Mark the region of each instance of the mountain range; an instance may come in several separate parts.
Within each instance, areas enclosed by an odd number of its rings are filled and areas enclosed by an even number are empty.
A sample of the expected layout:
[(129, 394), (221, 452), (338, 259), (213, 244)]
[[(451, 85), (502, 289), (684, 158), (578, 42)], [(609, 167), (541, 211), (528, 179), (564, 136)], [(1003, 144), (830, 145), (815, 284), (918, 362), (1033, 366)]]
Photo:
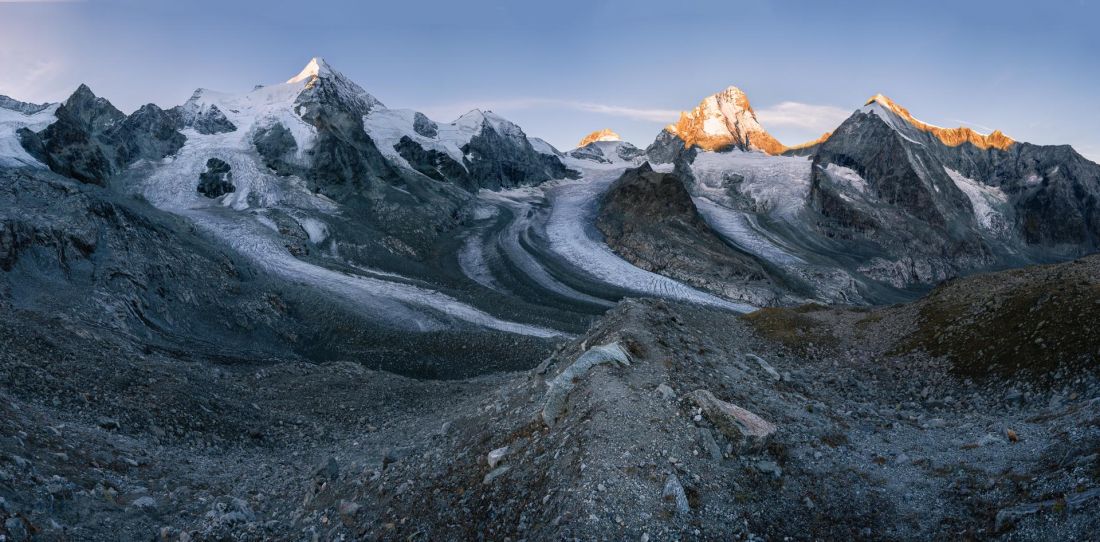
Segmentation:
[(705, 99), (640, 147), (603, 127), (561, 151), (494, 112), (475, 109), (447, 123), (412, 110), (393, 109), (319, 58), (294, 77), (239, 93), (197, 89), (185, 103), (165, 109), (150, 103), (127, 115), (83, 84), (63, 103), (33, 104), (0, 96), (0, 461), (0, 540), (613, 539), (1087, 539), (1098, 527), (1100, 423), (1096, 397), (1100, 340), (1090, 319), (1099, 302), (1100, 168), (1068, 146), (1036, 146), (1001, 134), (930, 125), (878, 93), (818, 140), (788, 147), (767, 132), (743, 91), (733, 86)]
[[(1095, 251), (1100, 235), (1100, 168), (1067, 146), (1039, 146), (1015, 141), (999, 132), (983, 135), (968, 128), (945, 129), (924, 123), (885, 96), (875, 95), (839, 126), (815, 141), (793, 147), (782, 144), (761, 125), (744, 92), (733, 86), (703, 100), (641, 150), (606, 128), (584, 137), (576, 149), (562, 152), (492, 112), (474, 110), (447, 124), (414, 111), (391, 109), (320, 59), (315, 59), (288, 81), (234, 94), (200, 89), (184, 104), (166, 110), (149, 103), (128, 116), (83, 85), (62, 104), (30, 104), (3, 99), (2, 161), (26, 175), (53, 174), (142, 199), (158, 209), (180, 216), (259, 266), (346, 301), (348, 290), (369, 299), (368, 317), (378, 303), (403, 307), (404, 318), (385, 317), (383, 328), (452, 328), (451, 322), (544, 336), (577, 331), (587, 317), (624, 295), (660, 295), (743, 309), (808, 301), (872, 304), (909, 300), (942, 280), (980, 271), (1068, 259)], [(651, 183), (638, 167), (654, 169), (684, 187), (670, 193)], [(653, 227), (671, 220), (693, 224), (682, 236)], [(632, 188), (629, 204), (617, 197)]]

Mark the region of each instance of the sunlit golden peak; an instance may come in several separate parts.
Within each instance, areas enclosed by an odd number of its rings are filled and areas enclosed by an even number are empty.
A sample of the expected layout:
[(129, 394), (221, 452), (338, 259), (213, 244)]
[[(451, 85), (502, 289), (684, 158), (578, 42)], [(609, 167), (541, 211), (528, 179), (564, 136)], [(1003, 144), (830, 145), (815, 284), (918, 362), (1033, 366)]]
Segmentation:
[(787, 149), (776, 140), (760, 125), (745, 93), (736, 86), (730, 86), (725, 89), (702, 100), (700, 104), (690, 111), (682, 113), (678, 122), (667, 127), (668, 131), (681, 139), (689, 147), (693, 146), (710, 151), (738, 148), (745, 150), (756, 150), (778, 155)]
[(615, 132), (608, 128), (604, 128), (593, 132), (589, 134), (580, 140), (578, 147), (583, 147), (593, 142), (600, 141), (621, 141), (621, 137)]
[(926, 123), (913, 117), (907, 109), (880, 93), (875, 95), (868, 100), (864, 106), (876, 103), (887, 109), (917, 129), (934, 135), (944, 144), (952, 147), (967, 143), (972, 144), (981, 149), (995, 148), (1003, 150), (1013, 145), (1015, 141), (998, 130), (994, 131), (987, 135), (979, 133), (968, 127), (944, 128)]
[(327, 64), (323, 58), (317, 57), (313, 57), (310, 61), (296, 76), (288, 80), (287, 83), (296, 83), (308, 80), (315, 77), (322, 77), (332, 72), (331, 67)]

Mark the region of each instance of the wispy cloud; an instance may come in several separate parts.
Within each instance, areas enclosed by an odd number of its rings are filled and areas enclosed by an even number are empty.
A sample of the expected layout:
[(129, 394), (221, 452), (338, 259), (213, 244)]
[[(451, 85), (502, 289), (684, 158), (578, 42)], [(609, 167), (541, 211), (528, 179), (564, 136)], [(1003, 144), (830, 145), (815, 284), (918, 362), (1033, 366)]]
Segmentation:
[(499, 113), (503, 112), (536, 109), (549, 109), (553, 108), (568, 109), (637, 120), (666, 123), (675, 121), (680, 111), (666, 109), (629, 107), (592, 102), (543, 98), (526, 98), (524, 99), (490, 100), (479, 102), (469, 102), (440, 105), (422, 108), (422, 112), (431, 117), (439, 119), (453, 119), (475, 108), (494, 111)]
[(765, 128), (798, 128), (820, 133), (833, 130), (853, 113), (849, 110), (833, 106), (809, 104), (790, 101), (786, 101), (769, 107), (756, 109), (757, 118)]
[(0, 94), (6, 94), (18, 99), (30, 100), (57, 99), (60, 91), (59, 81), (63, 66), (58, 60), (33, 59), (19, 54), (13, 51), (0, 52), (0, 65), (4, 65), (5, 69), (0, 72)]

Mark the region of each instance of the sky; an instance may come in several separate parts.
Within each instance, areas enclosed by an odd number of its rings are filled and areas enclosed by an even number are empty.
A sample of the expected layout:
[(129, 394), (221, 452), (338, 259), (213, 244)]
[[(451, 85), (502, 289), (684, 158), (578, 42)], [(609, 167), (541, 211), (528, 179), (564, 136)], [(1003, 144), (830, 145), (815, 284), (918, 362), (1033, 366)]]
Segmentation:
[(488, 2), (479, 0), (383, 2), (306, 0), (88, 0), (78, 1), (0, 0), (0, 94), (32, 102), (62, 101), (82, 82), (127, 113), (148, 102), (167, 107), (182, 103), (199, 87), (230, 92), (288, 80), (314, 56), (322, 57), (391, 107), (416, 109), (439, 121), (450, 121), (474, 107), (494, 111), (565, 150), (593, 129), (610, 128), (641, 147), (650, 143), (662, 127), (707, 96), (735, 84), (747, 93), (763, 125), (783, 143), (796, 144), (831, 130), (876, 92), (886, 94), (923, 121), (943, 126), (967, 125), (984, 132), (996, 128), (1018, 140), (1044, 144), (1069, 144), (1096, 162), (1100, 155), (1100, 3), (1083, 0), (906, 2), (874, 1), (626, 1)]

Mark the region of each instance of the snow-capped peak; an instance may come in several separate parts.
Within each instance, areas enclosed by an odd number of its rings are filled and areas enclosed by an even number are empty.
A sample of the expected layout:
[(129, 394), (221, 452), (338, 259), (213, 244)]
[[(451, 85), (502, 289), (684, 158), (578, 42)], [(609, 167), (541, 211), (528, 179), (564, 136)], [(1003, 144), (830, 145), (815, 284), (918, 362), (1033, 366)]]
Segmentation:
[(898, 120), (915, 129), (933, 135), (946, 145), (954, 147), (966, 143), (970, 143), (982, 149), (995, 148), (1003, 150), (1013, 145), (1015, 141), (998, 130), (992, 132), (988, 134), (982, 134), (968, 127), (944, 128), (921, 121), (912, 116), (909, 111), (879, 92), (866, 101), (862, 111), (876, 114), (897, 130), (899, 129)]
[(593, 132), (581, 139), (577, 146), (579, 147), (583, 147), (593, 142), (602, 141), (621, 141), (620, 135), (608, 128), (604, 128)]
[(706, 98), (691, 111), (682, 113), (679, 121), (666, 128), (669, 132), (683, 140), (687, 146), (696, 146), (706, 150), (723, 150), (736, 147), (746, 150), (757, 150), (772, 154), (778, 154), (787, 149), (760, 125), (745, 93), (735, 86), (731, 86)]
[(331, 76), (334, 71), (325, 61), (322, 57), (313, 57), (310, 61), (296, 76), (288, 80), (287, 83), (297, 83), (308, 80), (314, 77), (322, 77)]

